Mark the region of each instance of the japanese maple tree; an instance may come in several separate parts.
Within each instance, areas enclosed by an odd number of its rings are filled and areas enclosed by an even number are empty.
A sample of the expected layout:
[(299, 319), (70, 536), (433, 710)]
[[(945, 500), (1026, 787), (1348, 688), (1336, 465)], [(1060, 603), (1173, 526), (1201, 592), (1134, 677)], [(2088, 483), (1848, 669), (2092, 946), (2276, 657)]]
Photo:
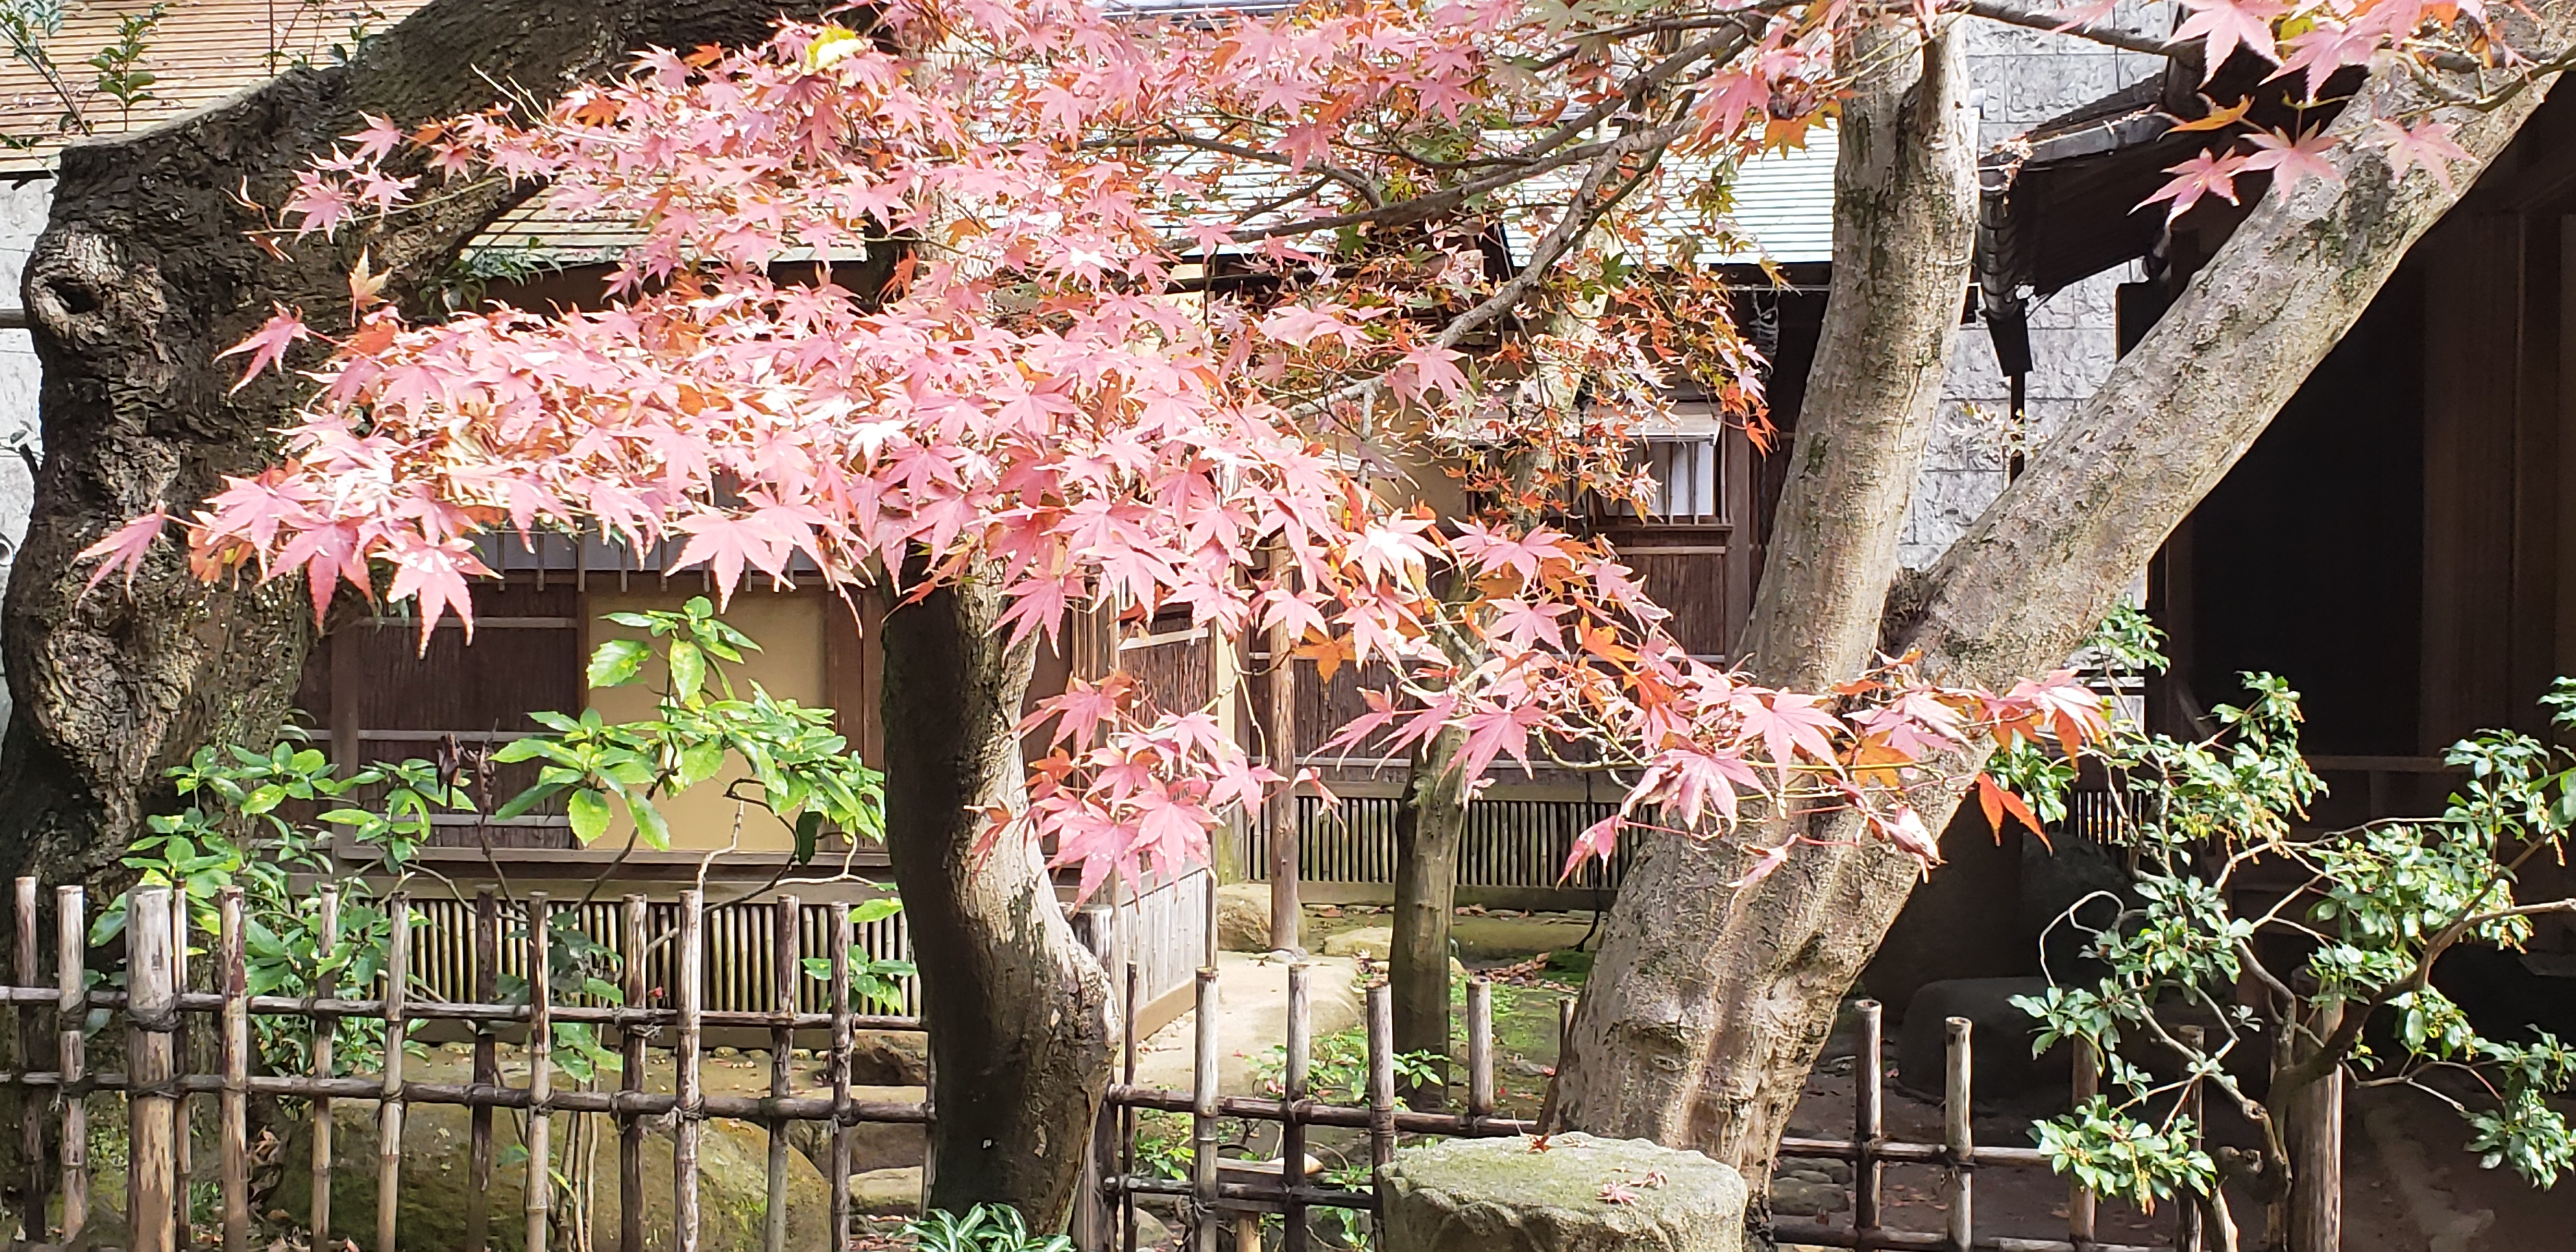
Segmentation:
[[(1114, 676), (1044, 706), (1051, 754), (1020, 771), (1015, 732), (1030, 646), (1080, 608), (1182, 609), (1226, 636), (1278, 625), (1322, 663), (1380, 665), (1394, 677), (1337, 740), (1403, 749), (1448, 735), (1464, 780), (1545, 754), (1633, 772), (1621, 815), (1589, 832), (1578, 854), (1604, 853), (1631, 823), (1684, 833), (1650, 850), (1685, 866), (1622, 897), (1559, 1108), (1578, 1126), (1687, 1141), (1748, 1165), (1764, 1158), (1832, 1002), (1934, 851), (1930, 836), (1996, 741), (2091, 734), (2091, 699), (2054, 668), (2236, 450), (2216, 415), (2166, 434), (2191, 476), (2145, 483), (2139, 458), (2048, 452), (1936, 575), (1924, 614), (1882, 640), (1896, 535), (1956, 325), (1974, 201), (1953, 15), (1936, 6), (1352, 1), (1256, 15), (1158, 17), (1053, 0), (904, 4), (781, 29), (756, 47), (646, 52), (623, 79), (462, 117), (368, 117), (284, 195), (267, 247), (341, 253), (478, 189), (544, 179), (563, 208), (637, 226), (604, 308), (412, 316), (360, 250), (344, 308), (283, 308), (238, 345), (245, 383), (292, 364), (310, 379), (275, 469), (231, 479), (185, 517), (194, 572), (213, 581), (303, 575), (318, 614), (342, 581), (416, 607), (424, 627), (469, 610), (475, 533), (549, 528), (682, 543), (726, 593), (797, 558), (888, 595), (888, 832), (916, 931), (934, 935), (922, 962), (940, 1057), (942, 1194), (1061, 1210), (1071, 1177), (1052, 1159), (996, 1161), (978, 1143), (1069, 1140), (1107, 1073), (1102, 980), (1045, 899), (1040, 850), (1101, 878), (1190, 862), (1224, 812), (1283, 784), (1223, 734), (1223, 710), (1154, 708)], [(1575, 500), (1634, 493), (1627, 438), (1685, 375), (1758, 424), (1761, 367), (1694, 266), (1737, 164), (1831, 119), (1844, 128), (1835, 290), (1742, 670), (1687, 658), (1615, 553), (1559, 524)], [(2271, 133), (2182, 169), (2168, 199), (2230, 198), (2249, 169), (2271, 172), (2284, 251), (2367, 170), (2387, 266), (2529, 108), (2523, 87), (2553, 67), (2478, 11), (2385, 1), (2300, 7), (2297, 39), (2331, 28), (2408, 72), (2374, 76), (2320, 135)], [(1439, 520), (1385, 484), (1458, 443), (1541, 449), (1536, 507)], [(2309, 332), (2227, 338), (2251, 383), (2225, 405), (2259, 428), (2336, 329), (2331, 311)], [(2285, 6), (2213, 2), (2169, 50), (2278, 59)], [(155, 559), (158, 511), (94, 543), (92, 583)], [(2096, 407), (2176, 404), (2152, 338)], [(1789, 983), (1801, 1017), (1751, 1048), (1727, 1025)], [(1965, 4), (1977, 15), (2132, 45), (2092, 19)], [(1823, 899), (1843, 899), (1851, 933), (1811, 944)], [(1488, 259), (1497, 233), (1525, 243), (1507, 264)], [(2070, 527), (2119, 530), (2066, 548)]]

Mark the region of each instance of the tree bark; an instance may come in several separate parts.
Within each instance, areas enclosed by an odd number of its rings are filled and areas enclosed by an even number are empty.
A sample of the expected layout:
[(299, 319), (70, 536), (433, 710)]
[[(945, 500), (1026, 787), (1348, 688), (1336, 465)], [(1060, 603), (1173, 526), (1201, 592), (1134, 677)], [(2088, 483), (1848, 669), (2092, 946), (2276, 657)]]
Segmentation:
[[(2330, 156), (2345, 182), (2312, 179), (2264, 201), (2105, 384), (1931, 572), (1923, 616), (1900, 641), (1921, 648), (1930, 675), (1953, 683), (1996, 685), (2062, 664), (2177, 524), (2223, 476), (2373, 298), (2410, 246), (2458, 197), (2423, 171), (2399, 178), (2379, 148), (2345, 142)], [(1758, 831), (1716, 843), (1657, 842), (1631, 875), (1609, 923), (1594, 985), (1587, 990), (1561, 1095), (1569, 1126), (1693, 1145), (1761, 1175), (1842, 996), (1919, 876), (1912, 861), (1875, 844), (1805, 849), (1756, 887), (1730, 887)], [(2348, 141), (2379, 118), (2434, 116), (2453, 123), (2471, 161), (2452, 164), (2453, 183), (2465, 187), (2500, 152), (2539, 101), (2533, 90), (2484, 111), (2446, 108), (2419, 71), (2382, 65), (2334, 124)], [(1866, 522), (1792, 510), (1785, 499), (1770, 559), (1807, 589), (1825, 585), (1816, 551), (1847, 545)], [(1772, 592), (1768, 569), (1753, 636), (1774, 646), (1755, 671), (1776, 682), (1782, 673), (1848, 674), (1848, 666), (1782, 666), (1777, 645), (1811, 620), (1839, 642), (1852, 631), (1848, 603), (1808, 620), (1796, 596)], [(1837, 272), (1828, 327), (1871, 312), (1848, 309), (1844, 272), (1883, 260), (1844, 234), (1852, 188), (1838, 186)], [(2576, 30), (2569, 5), (2552, 4), (2514, 34), (2516, 46), (2555, 50)], [(1802, 418), (1793, 474), (1811, 473), (1807, 427), (1853, 421), (1816, 387)], [(1875, 112), (1868, 92), (1847, 115), (1846, 162)], [(1832, 339), (1819, 351), (1818, 377), (1846, 368)], [(1923, 805), (1926, 824), (1939, 829), (1955, 802)], [(1845, 558), (1845, 578), (1869, 574), (1866, 563)]]
[(365, 247), (373, 266), (418, 281), (444, 267), (473, 236), (536, 188), (492, 182), (461, 189), (337, 247), (314, 239), (274, 257), (250, 237), (262, 217), (234, 199), (281, 205), (297, 173), (374, 113), (407, 125), (491, 106), (508, 86), (542, 99), (622, 66), (635, 48), (758, 40), (780, 9), (768, 0), (439, 0), (360, 48), (348, 64), (292, 70), (196, 114), (139, 133), (76, 143), (63, 153), (48, 225), (24, 270), (24, 299), (42, 366), (41, 427), (46, 456), (36, 481), (32, 523), (10, 579), (0, 631), (15, 706), (0, 759), (0, 870), (76, 882), (111, 864), (168, 794), (160, 773), (208, 741), (267, 742), (284, 714), (315, 630), (299, 584), (207, 586), (191, 574), (176, 544), (160, 545), (129, 585), (118, 579), (85, 594), (77, 553), (129, 519), (161, 506), (184, 518), (229, 476), (256, 472), (278, 452), (270, 434), (296, 405), (301, 381), (272, 373), (232, 393), (239, 362), (214, 358), (257, 328), (279, 304), (301, 308), (323, 332), (347, 323), (346, 266)]
[(1015, 730), (1034, 659), (1032, 646), (1009, 647), (998, 623), (1003, 600), (993, 579), (972, 576), (886, 614), (883, 639), (887, 846), (906, 915), (934, 1065), (933, 1207), (959, 1212), (978, 1202), (1012, 1203), (1037, 1231), (1061, 1229), (1072, 1209), (1082, 1151), (1109, 1077), (1112, 1032), (1108, 979), (1078, 941), (1056, 898), (1039, 846), (1024, 835), (1006, 835), (978, 854), (987, 809), (1015, 807), (1024, 797), (1025, 774)]
[[(1749, 669), (1761, 682), (1813, 691), (1868, 668), (1896, 562), (1897, 539), (1931, 425), (1966, 289), (1975, 204), (1973, 133), (1966, 118), (1957, 34), (1930, 44), (1893, 25), (1857, 37), (1854, 62), (1873, 67), (1844, 108), (1837, 175), (1836, 259), (1828, 310), (1748, 637)], [(1737, 890), (1757, 848), (1801, 833), (1777, 821), (1719, 842), (1660, 836), (1647, 845), (1605, 923), (1594, 975), (1577, 1012), (1572, 1060), (1560, 1071), (1557, 1112), (1568, 1128), (1694, 1147), (1747, 1171), (1759, 1197), (1773, 1144), (1833, 1020), (1838, 997), (1868, 958), (1918, 872), (1910, 858), (1828, 827), (1804, 832), (1836, 842), (1800, 851), (1761, 884)]]
[[(1396, 824), (1396, 874), (1389, 974), (1395, 1050), (1447, 1058), (1451, 1037), (1451, 933), (1457, 875), (1468, 801), (1457, 761), (1465, 735), (1454, 728), (1442, 731), (1411, 762)], [(1448, 1083), (1444, 1079), (1415, 1084), (1402, 1093), (1413, 1108), (1434, 1109), (1446, 1106)]]

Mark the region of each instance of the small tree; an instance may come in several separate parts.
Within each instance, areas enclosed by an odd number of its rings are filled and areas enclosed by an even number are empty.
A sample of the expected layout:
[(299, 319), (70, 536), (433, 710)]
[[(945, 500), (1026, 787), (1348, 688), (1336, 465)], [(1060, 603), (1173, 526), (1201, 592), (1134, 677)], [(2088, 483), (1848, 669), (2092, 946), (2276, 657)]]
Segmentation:
[[(2576, 814), (2576, 754), (2515, 733), (2490, 732), (2454, 745), (2446, 759), (2468, 777), (2439, 819), (2379, 819), (2349, 831), (2313, 832), (2298, 825), (2323, 786), (2298, 753), (2298, 699), (2279, 678), (2248, 674), (2249, 701), (2215, 709), (2216, 735), (2187, 742), (2119, 723), (2103, 752), (2114, 782), (2115, 837), (2139, 864), (2132, 895), (2106, 920), (2084, 921), (2102, 895), (2077, 904), (2054, 923), (2091, 931), (2084, 955), (2105, 971), (2092, 981), (2066, 980), (2016, 1002), (2041, 1021), (2037, 1050), (2077, 1039), (2103, 1060), (2107, 1092), (2034, 1131), (2055, 1165), (2097, 1192), (2147, 1204), (2178, 1193), (2200, 1207), (2217, 1248), (2235, 1249), (2239, 1235), (2222, 1187), (2234, 1182), (2267, 1204), (2265, 1248), (2327, 1252), (2337, 1246), (2340, 1084), (2418, 1087), (2460, 1110), (2484, 1167), (2506, 1166), (2543, 1187), (2576, 1162), (2566, 1119), (2547, 1100), (2576, 1077), (2576, 1050), (2544, 1032), (2523, 1043), (2483, 1036), (2429, 980), (2443, 953), (2462, 940), (2518, 946), (2536, 914), (2576, 911), (2576, 900), (2516, 903), (2516, 871), (2537, 855), (2559, 855)], [(2204, 1151), (2185, 1098), (2198, 1091), (2242, 1114), (2259, 1132), (2255, 1149)], [(2035, 753), (2017, 754), (1995, 768), (2051, 805), (2073, 773)], [(2239, 900), (2240, 879), (2253, 868), (2297, 871), (2293, 889), (2263, 908)], [(2131, 628), (2100, 635), (2124, 661), (2161, 669), (2150, 632)], [(2561, 728), (2576, 727), (2576, 681), (2561, 678), (2546, 698)], [(2374, 1018), (2393, 1025), (2393, 1047), (2375, 1051), (2364, 1034)]]

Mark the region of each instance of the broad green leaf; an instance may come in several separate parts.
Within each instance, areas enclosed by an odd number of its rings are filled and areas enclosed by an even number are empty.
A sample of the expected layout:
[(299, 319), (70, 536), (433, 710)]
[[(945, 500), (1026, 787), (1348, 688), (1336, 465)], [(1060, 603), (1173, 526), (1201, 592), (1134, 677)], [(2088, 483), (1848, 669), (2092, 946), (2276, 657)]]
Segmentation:
[(705, 663), (703, 654), (695, 644), (685, 640), (675, 640), (670, 647), (667, 660), (670, 677), (670, 696), (677, 701), (686, 702), (698, 694), (705, 676)]
[(591, 843), (606, 831), (609, 822), (610, 810), (606, 795), (596, 790), (585, 788), (571, 792), (567, 807), (573, 831), (583, 844)]
[(668, 851), (671, 846), (671, 833), (665, 817), (652, 803), (630, 792), (626, 797), (628, 807), (643, 841), (655, 850)]
[(587, 684), (594, 689), (622, 686), (634, 680), (640, 672), (643, 663), (649, 656), (649, 649), (642, 641), (631, 639), (612, 639), (600, 645), (594, 652), (587, 671)]
[(818, 845), (822, 821), (822, 813), (812, 810), (807, 810), (798, 816), (795, 826), (795, 848), (793, 860), (797, 865), (809, 862), (814, 858)]
[(862, 926), (892, 917), (902, 911), (902, 903), (898, 897), (890, 895), (864, 901), (852, 907), (849, 918), (854, 925)]

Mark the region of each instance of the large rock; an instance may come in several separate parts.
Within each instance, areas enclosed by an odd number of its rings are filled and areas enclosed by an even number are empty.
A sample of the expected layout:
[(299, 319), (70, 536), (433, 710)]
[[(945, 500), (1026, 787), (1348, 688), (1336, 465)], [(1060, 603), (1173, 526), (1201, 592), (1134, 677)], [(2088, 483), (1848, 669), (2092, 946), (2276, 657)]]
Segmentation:
[[(1324, 944), (1323, 953), (1327, 956), (1369, 961), (1384, 964), (1390, 960), (1394, 939), (1392, 926), (1372, 926), (1341, 931), (1329, 937)], [(1464, 964), (1453, 956), (1450, 962), (1450, 970), (1453, 981), (1463, 983), (1469, 975)]]
[(1459, 1139), (1401, 1151), (1382, 1172), (1385, 1252), (1624, 1252), (1633, 1248), (1674, 1252), (1742, 1252), (1747, 1190), (1736, 1170), (1695, 1153), (1663, 1147), (1644, 1140), (1613, 1141), (1577, 1133), (1554, 1136), (1545, 1151), (1532, 1151), (1527, 1139)]
[[(928, 1080), (927, 1034), (917, 1031), (858, 1031), (853, 1037), (851, 1082), (859, 1085), (893, 1087), (924, 1087)], [(829, 1082), (828, 1075), (818, 1076), (818, 1084)]]
[[(917, 1124), (863, 1122), (851, 1127), (851, 1169), (855, 1173), (922, 1165), (927, 1157), (927, 1128)], [(831, 1130), (825, 1122), (801, 1121), (789, 1125), (791, 1142), (819, 1172), (830, 1170)], [(853, 1097), (858, 1100), (917, 1104), (925, 1094), (921, 1087), (889, 1087), (853, 1086)]]
[[(472, 1193), (469, 1111), (459, 1106), (423, 1104), (406, 1109), (397, 1220), (404, 1247), (465, 1247), (467, 1197)], [(767, 1136), (755, 1125), (719, 1119), (703, 1122), (700, 1141), (699, 1186), (702, 1252), (757, 1252), (765, 1243)], [(373, 1102), (341, 1101), (333, 1106), (332, 1235), (373, 1247), (376, 1220), (377, 1124)], [(519, 1156), (520, 1164), (496, 1165), (487, 1197), (492, 1247), (503, 1252), (524, 1248), (525, 1156), (518, 1154), (520, 1116), (503, 1112), (492, 1119), (495, 1157)], [(651, 1128), (643, 1139), (645, 1241), (648, 1247), (673, 1247), (673, 1136)], [(789, 1246), (818, 1248), (827, 1242), (828, 1188), (823, 1177), (799, 1151), (788, 1153)], [(593, 1241), (604, 1247), (614, 1243), (621, 1209), (618, 1146), (613, 1122), (592, 1117), (602, 1136), (595, 1154), (582, 1154), (594, 1167)], [(299, 1126), (283, 1159), (291, 1163), (269, 1205), (295, 1215), (310, 1213), (310, 1129)], [(558, 1114), (554, 1136), (557, 1153), (565, 1151), (572, 1118)], [(578, 1246), (563, 1237), (554, 1246)]]
[(1523, 916), (1462, 915), (1452, 920), (1451, 933), (1458, 950), (1467, 956), (1485, 959), (1523, 958), (1547, 952), (1579, 949), (1589, 937), (1597, 940), (1587, 914), (1542, 913)]
[(1908, 1090), (1937, 1100), (1947, 1084), (1947, 1019), (1964, 1017), (1972, 1023), (1972, 1096), (1978, 1100), (2011, 1100), (2054, 1093), (2063, 1096), (2071, 1080), (2071, 1049), (2061, 1043), (2039, 1058), (2032, 1053), (2039, 1021), (2011, 1003), (2013, 997), (2045, 995), (2048, 983), (2041, 977), (1946, 980), (1924, 985), (1908, 1007), (1899, 1036), (1897, 1080)]
[(924, 1172), (920, 1166), (875, 1170), (854, 1174), (850, 1180), (850, 1202), (853, 1213), (875, 1216), (912, 1218), (920, 1215)]
[(1220, 885), (1216, 893), (1216, 923), (1220, 950), (1240, 952), (1268, 952), (1273, 950), (1270, 940), (1270, 891), (1267, 882), (1245, 882)]

